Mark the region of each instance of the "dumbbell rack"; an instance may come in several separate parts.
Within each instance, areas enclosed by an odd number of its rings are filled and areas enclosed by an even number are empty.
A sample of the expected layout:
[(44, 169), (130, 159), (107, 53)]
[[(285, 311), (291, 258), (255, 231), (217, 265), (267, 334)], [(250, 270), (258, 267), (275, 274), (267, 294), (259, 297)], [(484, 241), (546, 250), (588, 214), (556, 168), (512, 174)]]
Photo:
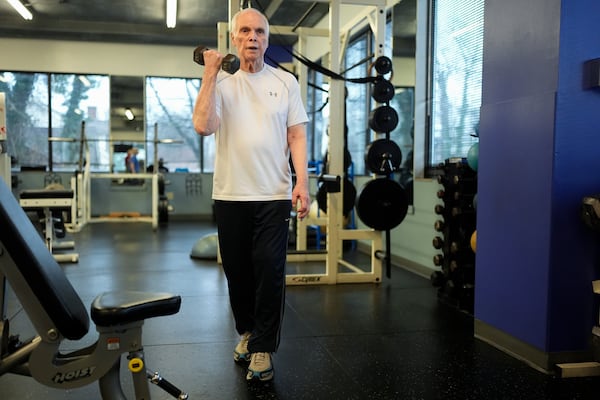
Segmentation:
[(434, 225), (436, 235), (432, 242), (433, 246), (442, 253), (434, 255), (433, 264), (440, 269), (432, 273), (431, 278), (432, 284), (438, 288), (438, 298), (442, 301), (455, 306), (472, 314), (473, 307), (475, 268), (475, 254), (470, 245), (471, 236), (476, 228), (476, 214), (473, 200), (477, 190), (477, 173), (468, 166), (466, 158), (450, 158), (440, 165), (440, 174), (437, 181), (442, 185), (436, 196), (443, 202), (434, 206), (434, 212), (439, 216)]

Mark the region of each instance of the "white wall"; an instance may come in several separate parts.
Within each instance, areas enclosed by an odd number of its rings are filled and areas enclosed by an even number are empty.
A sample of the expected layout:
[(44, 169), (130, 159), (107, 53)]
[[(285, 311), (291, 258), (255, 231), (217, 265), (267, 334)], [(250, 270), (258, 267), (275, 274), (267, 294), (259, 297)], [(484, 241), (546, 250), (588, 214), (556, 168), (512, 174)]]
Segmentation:
[(193, 62), (193, 47), (138, 44), (128, 44), (27, 39), (13, 39), (1, 38), (0, 43), (0, 69), (14, 71), (56, 72), (73, 73), (142, 76), (160, 76), (194, 78), (201, 76), (202, 68)]

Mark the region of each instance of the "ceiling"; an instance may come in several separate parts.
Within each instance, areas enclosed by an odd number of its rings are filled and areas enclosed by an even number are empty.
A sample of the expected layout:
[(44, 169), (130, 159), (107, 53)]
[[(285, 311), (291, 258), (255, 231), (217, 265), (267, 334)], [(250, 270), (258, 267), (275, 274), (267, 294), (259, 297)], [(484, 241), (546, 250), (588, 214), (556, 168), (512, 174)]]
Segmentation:
[[(216, 23), (228, 21), (228, 0), (178, 0), (177, 27), (169, 30), (165, 23), (165, 0), (21, 0), (34, 16), (33, 20), (26, 21), (4, 0), (0, 0), (0, 37), (72, 40), (195, 46), (202, 44), (211, 47), (217, 47), (217, 34)], [(265, 13), (271, 25), (296, 26), (312, 27), (328, 13), (329, 3), (304, 0), (250, 0), (245, 2)], [(414, 55), (414, 37), (416, 30), (416, 0), (402, 0), (394, 9), (395, 26), (394, 34), (398, 42), (395, 46), (395, 53), (411, 46)], [(289, 36), (285, 38), (271, 38), (272, 44), (291, 44), (284, 41), (289, 40)]]

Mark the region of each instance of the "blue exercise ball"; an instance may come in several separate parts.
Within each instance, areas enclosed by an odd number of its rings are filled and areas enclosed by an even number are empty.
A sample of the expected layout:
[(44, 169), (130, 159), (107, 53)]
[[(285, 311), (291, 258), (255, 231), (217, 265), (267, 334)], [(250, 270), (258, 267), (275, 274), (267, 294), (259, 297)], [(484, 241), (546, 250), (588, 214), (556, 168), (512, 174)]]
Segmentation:
[(479, 143), (474, 143), (470, 148), (467, 154), (467, 163), (469, 166), (473, 171), (477, 171), (478, 167), (478, 149)]
[(190, 255), (191, 258), (202, 259), (208, 259), (215, 260), (217, 259), (218, 245), (218, 235), (215, 231), (215, 233), (208, 234), (203, 236), (197, 240), (192, 249)]

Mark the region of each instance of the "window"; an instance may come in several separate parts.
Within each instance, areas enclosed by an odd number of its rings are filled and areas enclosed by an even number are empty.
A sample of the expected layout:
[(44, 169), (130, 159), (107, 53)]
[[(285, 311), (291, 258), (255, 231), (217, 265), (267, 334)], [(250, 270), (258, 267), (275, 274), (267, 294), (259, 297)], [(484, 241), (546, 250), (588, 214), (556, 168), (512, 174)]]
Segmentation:
[(49, 107), (48, 74), (34, 73), (4, 72), (0, 74), (0, 92), (6, 93), (7, 142), (8, 152), (18, 165), (28, 167), (46, 167), (48, 163), (48, 147)]
[[(78, 168), (80, 160), (80, 140), (83, 121), (86, 121), (86, 137), (94, 141), (90, 144), (91, 152), (91, 164), (97, 166), (107, 164), (108, 153), (105, 149), (109, 133), (109, 100), (108, 77), (103, 75), (88, 75), (4, 72), (0, 76), (0, 92), (6, 92), (7, 112), (7, 139), (8, 151), (19, 167), (46, 168), (50, 165), (53, 170), (74, 170)], [(65, 139), (64, 141), (48, 141), (50, 136)]]
[[(171, 78), (157, 77), (146, 77), (146, 117), (147, 125), (146, 129), (148, 165), (153, 164), (155, 156), (157, 160), (163, 159), (170, 171), (213, 172), (215, 148), (214, 136), (200, 137), (193, 128), (192, 119), (193, 108), (200, 85), (200, 79)], [(156, 147), (154, 141), (156, 132), (158, 142)], [(171, 139), (175, 143), (168, 143)]]
[(430, 166), (434, 166), (451, 157), (466, 157), (468, 150), (477, 139), (471, 135), (477, 135), (479, 122), (479, 111), (481, 103), (482, 62), (483, 46), (484, 0), (435, 0), (433, 10), (433, 41), (431, 89), (431, 118), (428, 162)]
[(96, 171), (107, 171), (109, 167), (108, 157), (109, 151), (110, 121), (109, 77), (104, 75), (50, 74), (51, 136), (55, 138), (72, 139), (74, 142), (52, 141), (50, 157), (53, 170), (73, 170), (77, 169), (84, 154), (80, 152), (81, 142), (81, 134), (83, 129), (89, 146), (90, 154), (90, 168)]
[[(66, 171), (78, 169), (83, 161), (80, 138), (83, 130), (87, 139), (90, 152), (90, 166), (92, 171), (111, 171), (111, 161), (110, 92), (110, 78), (106, 75), (60, 74), (13, 72), (0, 72), (0, 92), (6, 93), (7, 111), (7, 138), (8, 152), (14, 157), (17, 167), (31, 167)], [(172, 171), (212, 172), (214, 159), (214, 136), (200, 138), (194, 131), (191, 118), (194, 104), (200, 84), (200, 79), (147, 77), (145, 85), (146, 146), (139, 146), (146, 155), (146, 165), (153, 164), (155, 155), (158, 161), (161, 157)], [(155, 146), (155, 132), (158, 139)], [(122, 162), (112, 160), (121, 166)]]
[[(409, 190), (413, 180), (413, 156), (414, 134), (414, 88), (410, 87), (396, 87), (394, 97), (390, 102), (390, 106), (396, 110), (398, 114), (398, 125), (390, 134), (390, 139), (396, 143), (400, 147), (402, 155), (402, 162), (399, 170), (397, 174), (399, 183), (406, 189)], [(410, 201), (412, 205), (412, 197)]]
[[(370, 85), (366, 84), (346, 83), (347, 96), (346, 101), (346, 125), (348, 130), (347, 137), (347, 147), (352, 159), (355, 174), (365, 174), (365, 166), (364, 157), (366, 146), (370, 141), (370, 131), (368, 127), (368, 118), (370, 103)], [(345, 63), (347, 72), (343, 75), (347, 78), (362, 78), (368, 76), (368, 69), (370, 62), (364, 62), (370, 51), (369, 41), (371, 36), (364, 32), (348, 45), (345, 55)]]
[(307, 126), (307, 150), (309, 163), (312, 168), (322, 167), (318, 164), (322, 161), (327, 150), (327, 135), (326, 131), (327, 121), (325, 109), (328, 103), (328, 94), (327, 87), (324, 83), (322, 74), (318, 73), (314, 70), (310, 70), (308, 78), (309, 84), (307, 90), (307, 110), (309, 114), (309, 122)]

